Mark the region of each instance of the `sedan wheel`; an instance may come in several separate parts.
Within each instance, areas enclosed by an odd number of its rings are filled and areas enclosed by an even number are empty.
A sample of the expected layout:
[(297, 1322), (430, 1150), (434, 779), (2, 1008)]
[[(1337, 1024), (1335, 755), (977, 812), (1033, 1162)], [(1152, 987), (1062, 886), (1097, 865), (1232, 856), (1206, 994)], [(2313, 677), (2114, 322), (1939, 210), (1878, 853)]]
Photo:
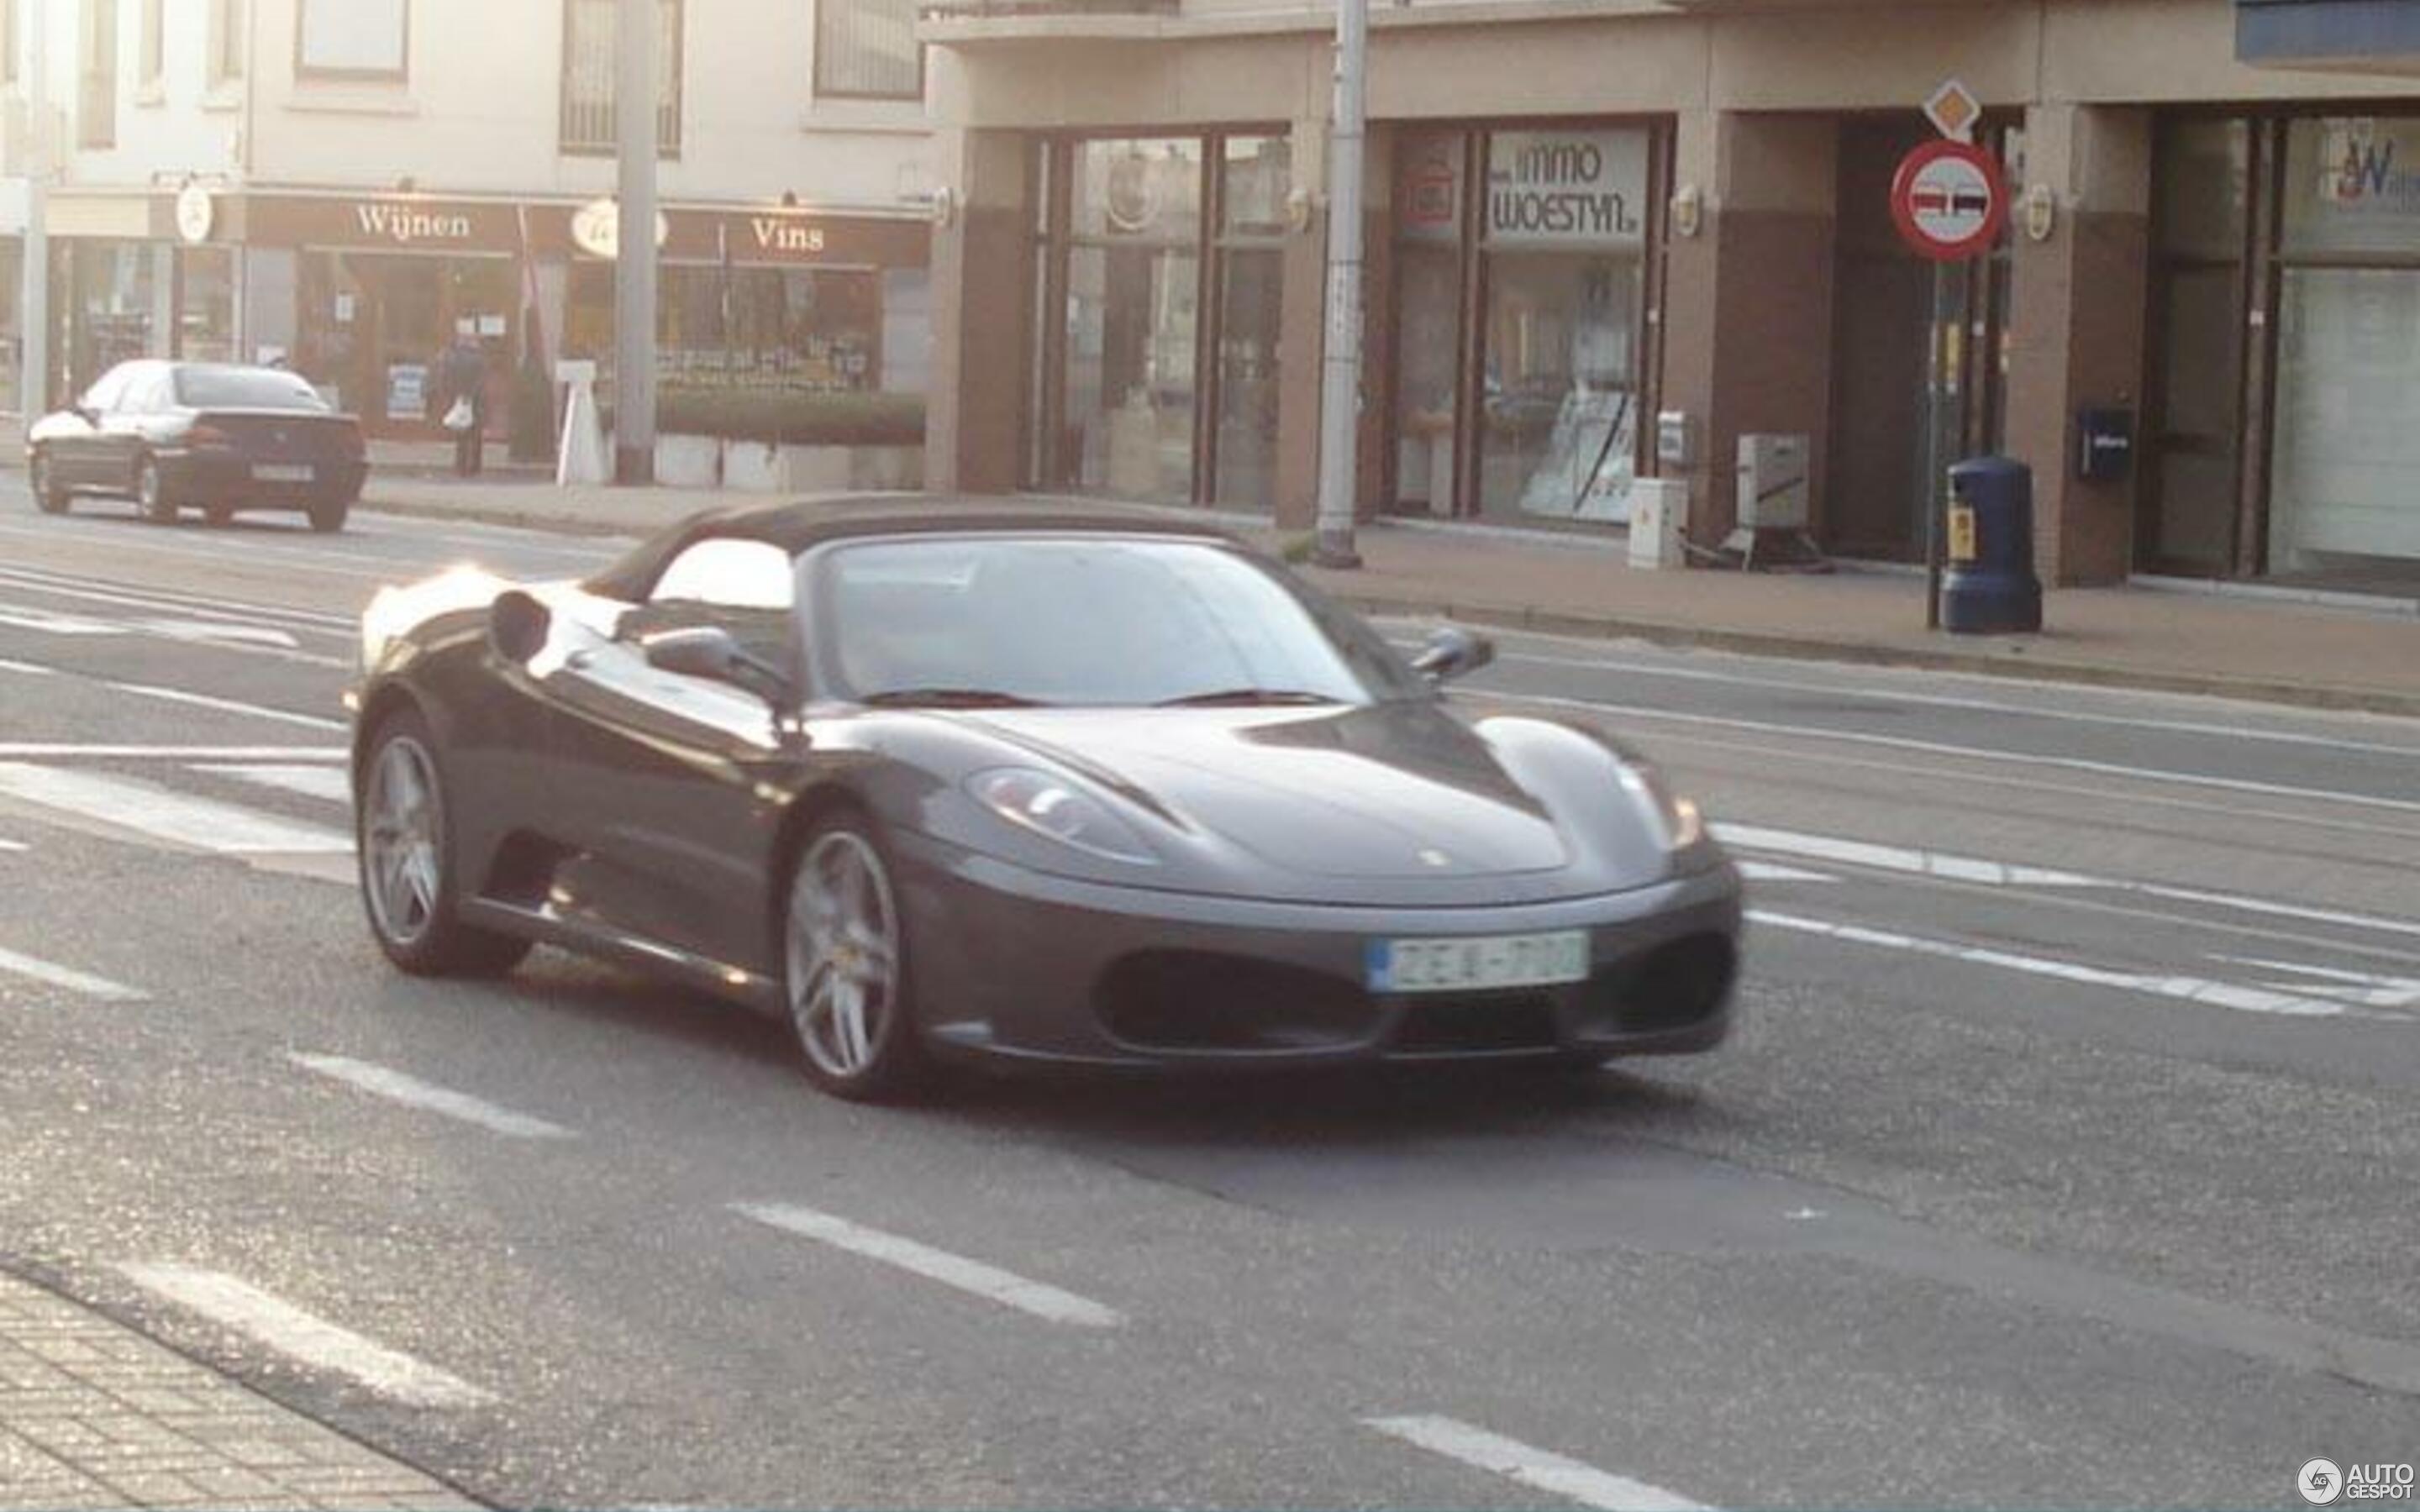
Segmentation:
[(140, 513), (145, 519), (160, 524), (173, 524), (178, 520), (179, 512), (177, 504), (167, 497), (159, 468), (154, 460), (147, 456), (139, 462), (136, 471), (134, 491)]
[(409, 712), (395, 716), (380, 728), (360, 778), (356, 800), (358, 864), (365, 902), (372, 930), (385, 954), (407, 972), (427, 975), (492, 975), (510, 970), (530, 949), (529, 942), (464, 925), (455, 915), (458, 902), (451, 876), (451, 846), (442, 779), (425, 721)]
[(829, 1092), (856, 1101), (899, 1096), (923, 1073), (923, 1048), (908, 1008), (903, 932), (886, 863), (864, 821), (845, 816), (819, 825), (808, 839), (794, 875), (785, 917), (785, 990), (790, 1017), (811, 1079)]
[(65, 514), (70, 506), (70, 495), (56, 481), (53, 460), (47, 451), (37, 450), (31, 456), (29, 485), (37, 507), (44, 514)]

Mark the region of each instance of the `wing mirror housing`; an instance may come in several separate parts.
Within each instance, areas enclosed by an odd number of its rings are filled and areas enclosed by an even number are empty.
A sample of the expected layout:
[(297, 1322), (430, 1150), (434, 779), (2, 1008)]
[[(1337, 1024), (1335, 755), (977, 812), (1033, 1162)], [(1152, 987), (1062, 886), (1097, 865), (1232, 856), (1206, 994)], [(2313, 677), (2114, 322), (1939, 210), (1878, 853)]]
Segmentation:
[(1493, 641), (1488, 637), (1450, 625), (1434, 631), (1412, 663), (1414, 669), (1433, 684), (1441, 685), (1480, 671), (1493, 662), (1497, 652)]
[(551, 611), (544, 603), (522, 590), (510, 590), (499, 595), (490, 608), (489, 628), (489, 643), (500, 656), (517, 665), (526, 665), (545, 646), (551, 629)]
[(710, 625), (666, 630), (648, 637), (641, 644), (647, 665), (670, 672), (726, 683), (755, 694), (777, 708), (788, 701), (790, 681), (775, 665), (747, 650), (726, 628)]

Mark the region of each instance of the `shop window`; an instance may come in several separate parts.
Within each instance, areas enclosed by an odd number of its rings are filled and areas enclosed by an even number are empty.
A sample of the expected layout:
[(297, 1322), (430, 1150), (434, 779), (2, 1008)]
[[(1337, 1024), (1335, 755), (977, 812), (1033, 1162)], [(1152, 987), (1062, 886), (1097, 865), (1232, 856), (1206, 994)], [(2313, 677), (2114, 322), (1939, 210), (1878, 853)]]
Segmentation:
[(1202, 228), (1202, 142), (1197, 139), (1093, 140), (1074, 145), (1066, 273), (1063, 425), (1059, 463), (1065, 486), (1133, 499), (1184, 501), (1193, 499)]
[(2268, 554), (2272, 573), (2366, 572), (2391, 565), (2407, 576), (2420, 557), (2420, 504), (2409, 484), (2420, 465), (2420, 117), (2296, 119), (2287, 130), (2274, 411)]
[(409, 0), (301, 0), (297, 15), (296, 67), (301, 76), (401, 82), (408, 76)]
[(178, 251), (178, 318), (174, 355), (182, 360), (199, 362), (231, 362), (237, 358), (234, 319), (234, 249), (224, 247), (183, 247)]
[(1399, 153), (1394, 189), (1395, 323), (1393, 355), (1394, 508), (1399, 511), (1445, 516), (1454, 512), (1456, 493), (1456, 423), (1462, 302), (1466, 135), (1459, 132), (1407, 133)]
[(921, 100), (923, 93), (923, 52), (915, 36), (917, 0), (815, 0), (814, 90), (818, 98)]
[(1638, 349), (1643, 306), (1649, 139), (1644, 131), (1544, 131), (1494, 133), (1488, 141), (1482, 213), (1485, 285), (1479, 502), (1481, 514), (1507, 518), (1625, 520), (1637, 445)]
[[(619, 135), (616, 117), (618, 0), (566, 0), (560, 127), (561, 151), (573, 155), (612, 155)], [(658, 151), (661, 157), (677, 157), (681, 145), (684, 10), (682, 0), (660, 0), (659, 14), (662, 25), (658, 49)]]
[(1292, 187), (1291, 144), (1282, 136), (1226, 138), (1221, 145), (1217, 304), (1218, 323), (1215, 434), (1212, 498), (1218, 502), (1264, 510), (1274, 507), (1279, 422), (1286, 198)]
[(116, 0), (85, 0), (81, 11), (80, 46), (80, 87), (78, 106), (78, 147), (88, 149), (108, 149), (116, 144), (117, 47), (117, 8)]
[(208, 82), (213, 88), (240, 81), (245, 75), (245, 38), (243, 0), (209, 0), (208, 32)]

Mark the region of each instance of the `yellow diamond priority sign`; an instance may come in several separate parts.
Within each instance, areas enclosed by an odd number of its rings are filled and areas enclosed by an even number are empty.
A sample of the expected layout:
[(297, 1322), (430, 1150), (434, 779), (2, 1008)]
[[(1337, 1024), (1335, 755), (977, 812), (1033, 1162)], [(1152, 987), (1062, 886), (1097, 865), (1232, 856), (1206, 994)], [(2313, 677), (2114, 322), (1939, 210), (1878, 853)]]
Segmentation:
[(1973, 130), (1982, 113), (1981, 102), (1962, 82), (1952, 79), (1944, 83), (1926, 101), (1923, 107), (1926, 116), (1944, 137), (1961, 143), (1971, 141)]

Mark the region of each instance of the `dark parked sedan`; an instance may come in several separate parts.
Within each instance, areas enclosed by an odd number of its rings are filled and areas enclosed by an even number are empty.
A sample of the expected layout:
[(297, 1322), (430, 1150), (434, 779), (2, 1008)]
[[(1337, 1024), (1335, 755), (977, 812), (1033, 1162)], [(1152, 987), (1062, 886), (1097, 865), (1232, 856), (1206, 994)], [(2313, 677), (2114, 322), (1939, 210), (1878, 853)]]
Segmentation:
[(39, 508), (62, 514), (78, 494), (130, 496), (147, 519), (172, 524), (185, 508), (198, 508), (215, 524), (246, 510), (302, 510), (319, 532), (340, 530), (367, 473), (365, 449), (359, 424), (332, 409), (302, 378), (288, 371), (230, 364), (137, 361), (114, 366), (71, 407), (38, 421), (27, 437), (30, 485)]
[(1413, 661), (1274, 563), (1222, 536), (1190, 527), (945, 505), (862, 502), (714, 512), (675, 527), (593, 580), (516, 588), (471, 569), (380, 595), (365, 617), (353, 768), (362, 881), (370, 928), (392, 961), (412, 973), (505, 971), (537, 940), (615, 958), (787, 1016), (816, 1084), (852, 1098), (899, 1090), (936, 1055), (1156, 1068), (1471, 1057), (1576, 1062), (1711, 1048), (1726, 1035), (1741, 906), (1737, 872), (1651, 766), (1588, 725), (1464, 710), (1438, 685), (1489, 658), (1483, 640), (1445, 630)]

